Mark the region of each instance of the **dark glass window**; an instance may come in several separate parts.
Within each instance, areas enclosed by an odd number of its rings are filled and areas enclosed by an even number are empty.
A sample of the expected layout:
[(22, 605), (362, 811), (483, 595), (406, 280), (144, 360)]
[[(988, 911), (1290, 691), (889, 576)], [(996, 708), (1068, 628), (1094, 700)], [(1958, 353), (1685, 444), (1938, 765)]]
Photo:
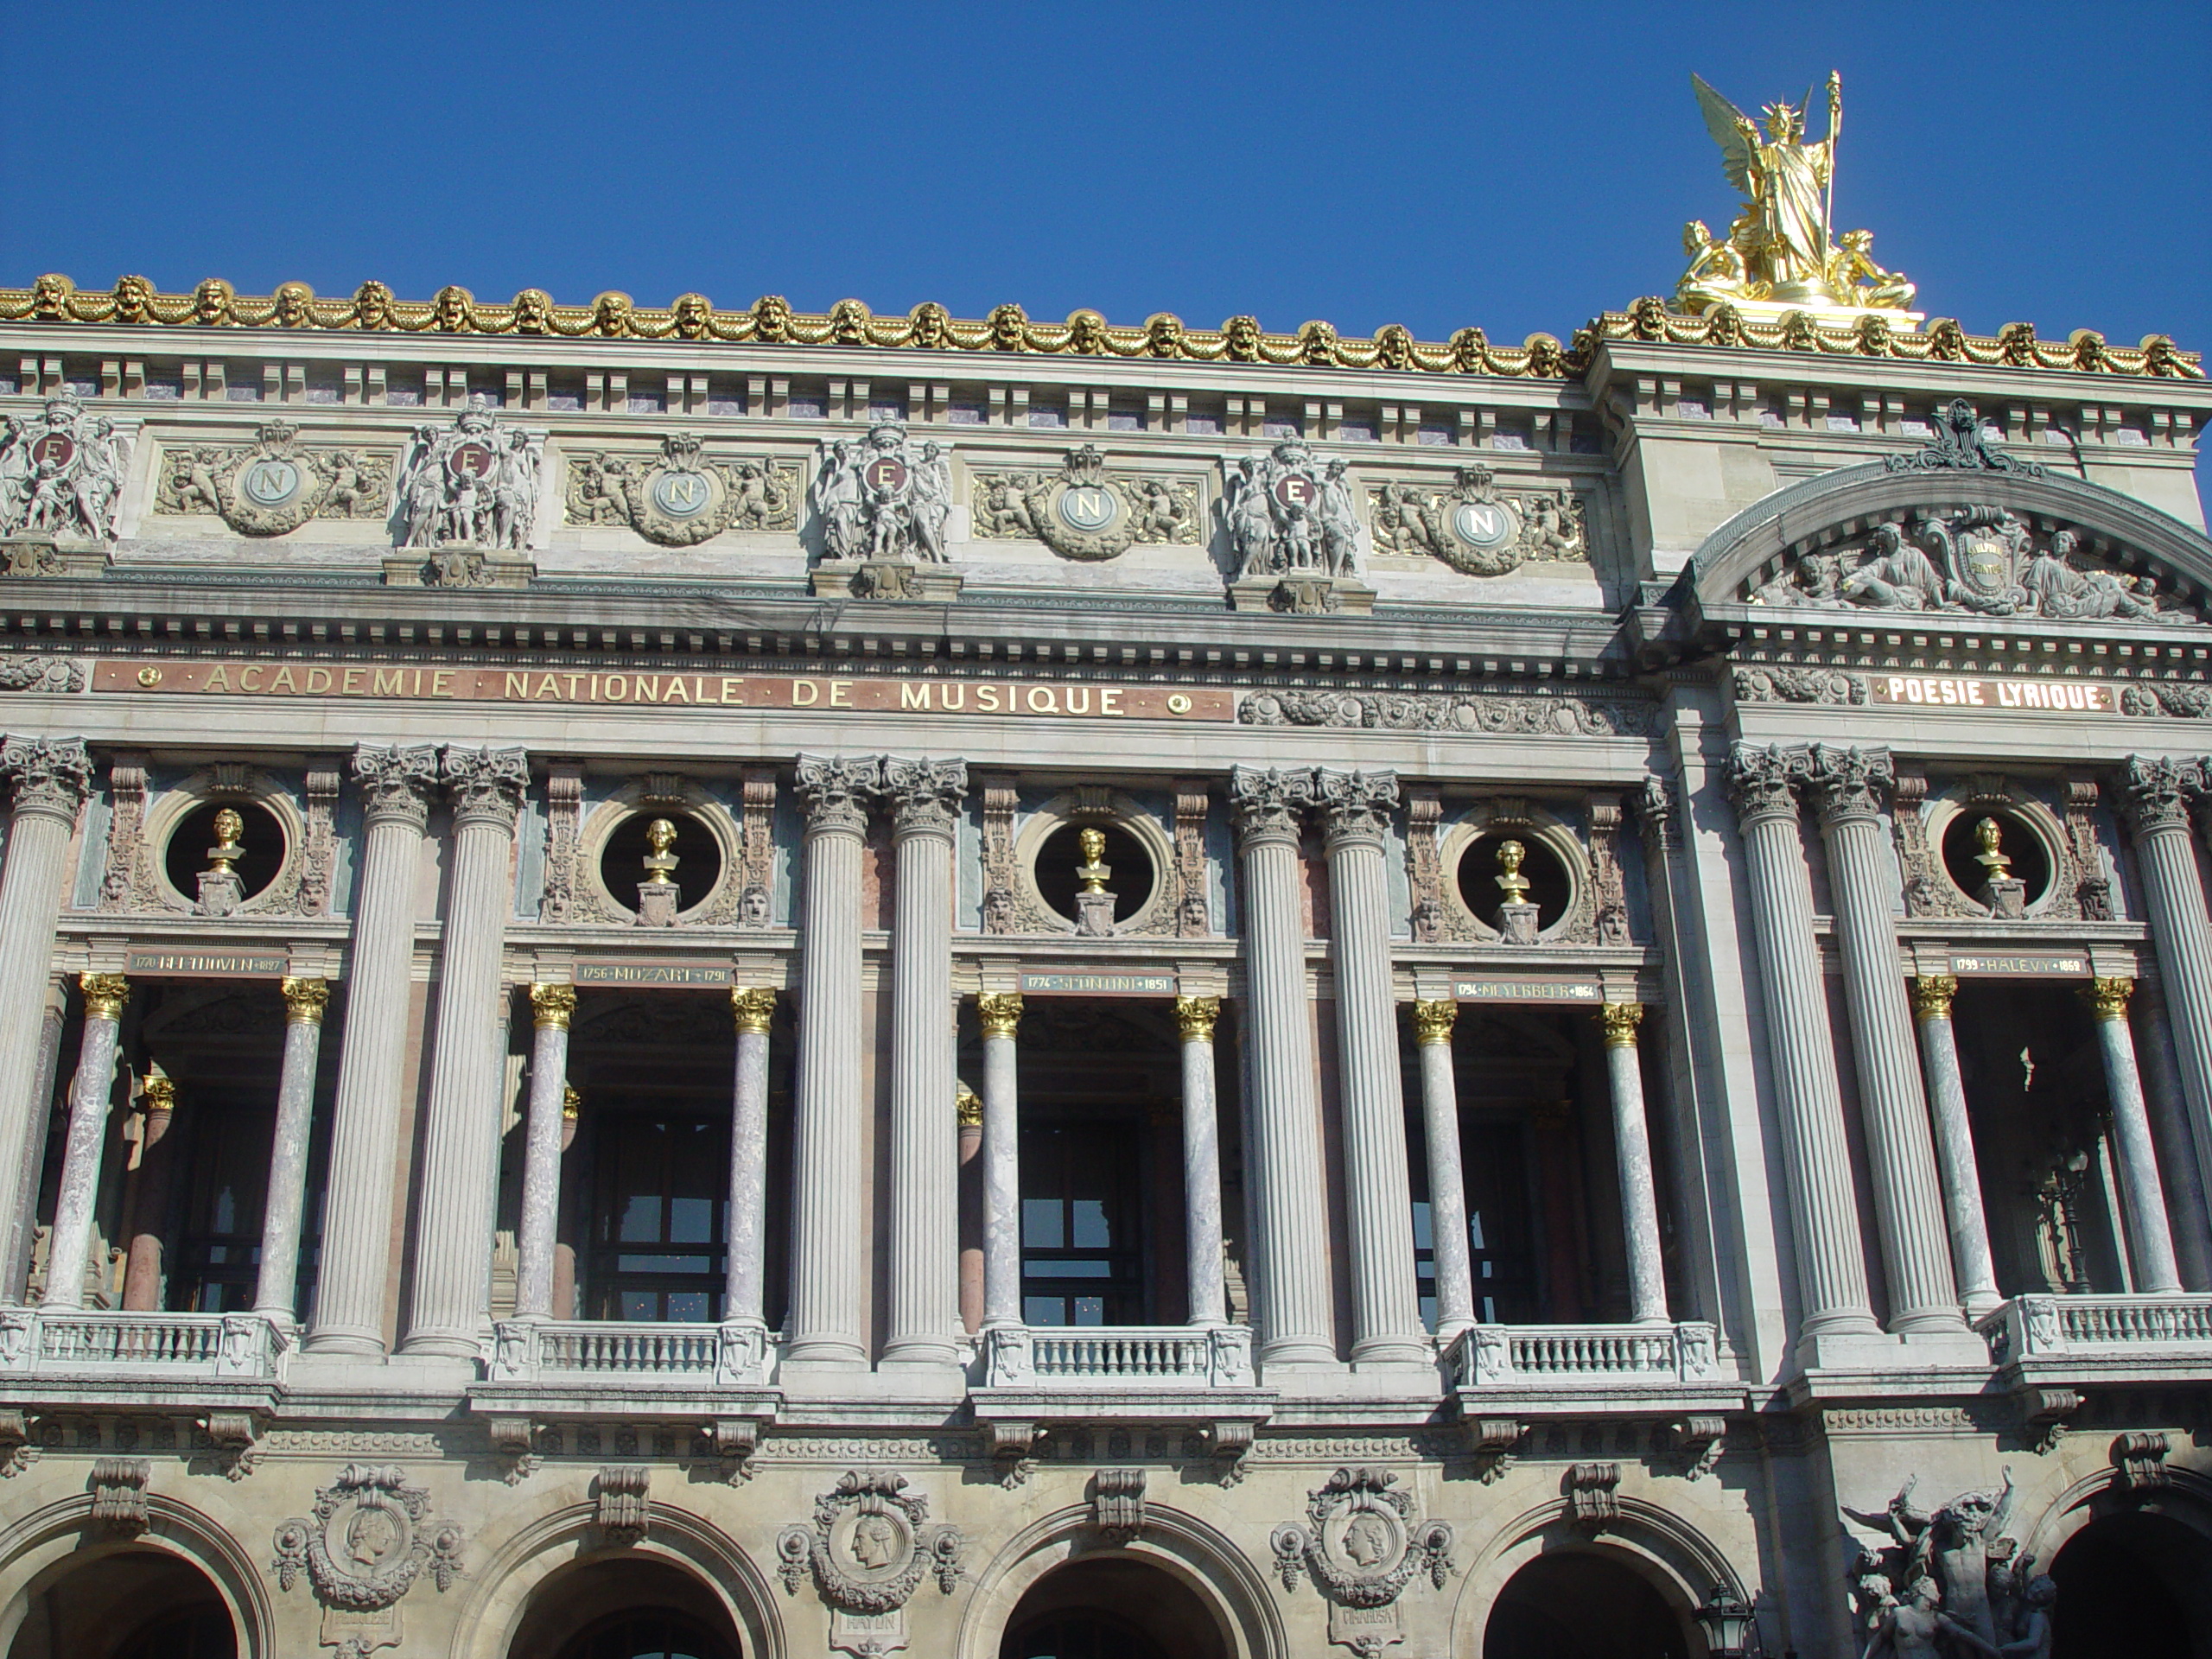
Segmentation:
[(237, 1649), (234, 1633), (227, 1613), (219, 1607), (168, 1616), (140, 1633), (118, 1651), (118, 1659), (235, 1659)]
[(721, 1319), (724, 1268), (724, 1217), (728, 1185), (727, 1127), (721, 1120), (653, 1110), (607, 1111), (600, 1121), (595, 1201), (591, 1216), (590, 1317), (606, 1319), (712, 1322)]
[[(1470, 1259), (1476, 1319), (1483, 1323), (1528, 1323), (1535, 1320), (1537, 1307), (1535, 1251), (1523, 1138), (1517, 1124), (1463, 1122), (1461, 1135), (1463, 1173), (1468, 1211)], [(1425, 1159), (1415, 1163), (1413, 1215), (1418, 1281), (1423, 1320), (1433, 1329), (1436, 1319), (1433, 1211), (1427, 1195)]]
[(265, 1186), (273, 1128), (273, 1112), (246, 1107), (207, 1104), (195, 1110), (188, 1100), (179, 1117), (190, 1114), (194, 1122), (173, 1125), (170, 1134), (188, 1128), (192, 1137), (189, 1183), (187, 1191), (184, 1228), (167, 1296), (172, 1310), (203, 1313), (238, 1312), (252, 1307), (257, 1278)]
[(696, 1621), (673, 1611), (650, 1609), (626, 1611), (594, 1624), (560, 1649), (559, 1659), (737, 1659), (732, 1646), (705, 1630)]
[(1141, 1243), (1141, 1137), (1132, 1125), (1093, 1122), (1024, 1128), (1020, 1144), (1024, 1321), (1030, 1325), (1137, 1325), (1145, 1321)]

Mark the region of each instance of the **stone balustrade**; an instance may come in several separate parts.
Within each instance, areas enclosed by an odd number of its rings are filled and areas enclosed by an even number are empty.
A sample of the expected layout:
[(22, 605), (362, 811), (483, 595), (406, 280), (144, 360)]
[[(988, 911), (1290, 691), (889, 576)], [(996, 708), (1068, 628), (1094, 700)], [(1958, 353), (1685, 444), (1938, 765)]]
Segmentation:
[(765, 1382), (772, 1356), (761, 1329), (755, 1325), (632, 1321), (550, 1321), (519, 1319), (498, 1322), (488, 1369), (492, 1382), (601, 1387), (618, 1382), (625, 1387), (758, 1386)]
[(1249, 1327), (1232, 1325), (1205, 1328), (1148, 1327), (995, 1327), (986, 1333), (985, 1363), (987, 1386), (1049, 1390), (1058, 1388), (1074, 1389), (1230, 1387), (1250, 1388), (1254, 1382)]
[(255, 1314), (216, 1314), (32, 1308), (0, 1310), (0, 1375), (38, 1377), (96, 1376), (119, 1381), (175, 1380), (273, 1380), (289, 1339), (274, 1322)]
[(1448, 1359), (1455, 1387), (1541, 1386), (1547, 1389), (1610, 1388), (1624, 1382), (1701, 1382), (1714, 1380), (1718, 1372), (1715, 1327), (1698, 1321), (1662, 1325), (1474, 1325), (1452, 1345)]

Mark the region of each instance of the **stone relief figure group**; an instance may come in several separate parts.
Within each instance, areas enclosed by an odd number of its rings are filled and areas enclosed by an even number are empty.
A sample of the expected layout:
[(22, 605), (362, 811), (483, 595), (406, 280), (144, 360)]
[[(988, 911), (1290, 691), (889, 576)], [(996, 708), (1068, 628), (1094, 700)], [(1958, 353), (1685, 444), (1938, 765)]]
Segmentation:
[(398, 545), (412, 549), (457, 547), (515, 551), (529, 547), (537, 507), (543, 437), (505, 424), (483, 404), (474, 400), (444, 429), (428, 424), (416, 428), (397, 481)]
[(1916, 1476), (1879, 1511), (1841, 1510), (1846, 1519), (1890, 1541), (1886, 1546), (1859, 1548), (1847, 1576), (1869, 1659), (2050, 1659), (2056, 1587), (2052, 1578), (2033, 1573), (2034, 1558), (2019, 1554), (2017, 1540), (2005, 1535), (2016, 1494), (2008, 1472), (1999, 1491), (1964, 1492), (1930, 1513), (1913, 1505)]
[(833, 439), (823, 443), (808, 502), (821, 531), (823, 557), (831, 561), (903, 563), (949, 562), (946, 530), (953, 498), (950, 457), (936, 441), (912, 442), (902, 427), (887, 423), (872, 429), (864, 441)]
[(0, 417), (0, 534), (28, 534), (96, 540), (110, 535), (122, 482), (124, 442), (109, 418), (87, 415), (76, 394), (63, 391), (47, 399), (40, 413), (24, 418)]
[(1351, 578), (1358, 575), (1360, 524), (1344, 461), (1319, 463), (1303, 442), (1281, 442), (1264, 456), (1225, 461), (1222, 512), (1235, 556), (1236, 580), (1298, 575)]

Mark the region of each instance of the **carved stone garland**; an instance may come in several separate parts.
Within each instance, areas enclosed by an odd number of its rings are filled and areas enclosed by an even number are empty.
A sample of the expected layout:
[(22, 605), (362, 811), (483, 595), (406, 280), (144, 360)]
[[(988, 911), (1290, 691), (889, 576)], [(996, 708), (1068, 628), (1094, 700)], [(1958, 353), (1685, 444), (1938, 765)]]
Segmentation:
[(277, 421), (262, 424), (251, 445), (168, 447), (162, 454), (155, 505), (156, 514), (214, 514), (239, 534), (263, 537), (285, 534), (315, 518), (380, 520), (390, 508), (395, 455), (391, 452), (301, 447), (294, 423)]
[(430, 1528), (429, 1492), (407, 1484), (401, 1465), (348, 1464), (330, 1487), (318, 1490), (312, 1516), (287, 1520), (274, 1532), (274, 1567), (281, 1589), (290, 1591), (303, 1570), (324, 1610), (321, 1644), (340, 1649), (341, 1659), (365, 1659), (376, 1649), (401, 1643), (397, 1603), (425, 1573), (443, 1592), (458, 1575), (464, 1534), (450, 1523)]
[[(1895, 778), (1891, 803), (1892, 836), (1899, 862), (1906, 913), (1909, 918), (1987, 918), (1988, 907), (1960, 893), (1941, 864), (1940, 850), (1929, 836), (1929, 786), (1926, 776), (1901, 770)], [(2112, 889), (2100, 858), (2094, 815), (2100, 791), (2094, 779), (2075, 779), (2067, 782), (2063, 832), (2048, 895), (2036, 913), (2040, 919), (2112, 919)], [(2002, 777), (1986, 776), (1971, 779), (1962, 804), (1972, 813), (2018, 810), (2022, 800)]]
[(1197, 480), (1161, 475), (1108, 474), (1102, 452), (1089, 443), (1068, 451), (1058, 473), (979, 472), (973, 475), (971, 492), (973, 533), (979, 538), (1029, 538), (1039, 540), (1064, 558), (1084, 563), (1112, 559), (1137, 544), (1198, 544), (1203, 524)]
[(1646, 735), (1651, 728), (1653, 714), (1650, 705), (1626, 701), (1596, 701), (1571, 696), (1468, 693), (1371, 692), (1267, 689), (1245, 693), (1237, 709), (1239, 723), (1255, 726), (1490, 733), (1548, 737)]
[[(143, 754), (118, 753), (110, 766), (111, 819), (98, 907), (101, 913), (182, 912), (189, 908), (169, 894), (157, 875), (156, 853), (145, 835), (149, 784)], [(312, 764), (306, 773), (302, 833), (298, 846), (289, 846), (279, 872), (268, 887), (245, 902), (253, 915), (314, 917), (329, 913), (335, 861), (334, 813), (340, 779), (335, 766), (327, 761)], [(183, 785), (210, 803), (287, 801), (292, 798), (280, 779), (242, 763), (219, 763)]]
[(1269, 1537), (1276, 1570), (1287, 1592), (1305, 1574), (1330, 1603), (1330, 1640), (1370, 1659), (1403, 1638), (1396, 1601), (1418, 1572), (1440, 1590), (1452, 1570), (1452, 1529), (1443, 1521), (1414, 1521), (1410, 1494), (1395, 1490), (1396, 1476), (1388, 1470), (1363, 1467), (1338, 1468), (1320, 1488), (1309, 1494), (1306, 1524), (1290, 1522), (1276, 1527)]
[(619, 456), (604, 451), (568, 461), (565, 504), (569, 524), (626, 525), (646, 539), (664, 546), (692, 546), (726, 531), (786, 531), (797, 529), (800, 487), (798, 467), (760, 456), (721, 461), (703, 460), (703, 442), (694, 435), (675, 434), (664, 438), (659, 457)]
[(1568, 488), (1501, 493), (1491, 468), (1477, 465), (1459, 468), (1451, 488), (1439, 492), (1406, 482), (1387, 482), (1367, 491), (1370, 535), (1376, 552), (1433, 556), (1463, 575), (1486, 578), (1504, 575), (1528, 562), (1588, 563), (1586, 512), (1580, 497)]
[(787, 1592), (793, 1593), (810, 1571), (819, 1594), (832, 1610), (831, 1649), (859, 1654), (879, 1654), (905, 1646), (904, 1607), (926, 1573), (934, 1573), (941, 1593), (950, 1594), (959, 1584), (964, 1538), (953, 1525), (928, 1523), (926, 1496), (906, 1493), (907, 1481), (895, 1472), (880, 1471), (850, 1471), (816, 1502), (812, 1526), (787, 1526), (777, 1536), (778, 1570)]

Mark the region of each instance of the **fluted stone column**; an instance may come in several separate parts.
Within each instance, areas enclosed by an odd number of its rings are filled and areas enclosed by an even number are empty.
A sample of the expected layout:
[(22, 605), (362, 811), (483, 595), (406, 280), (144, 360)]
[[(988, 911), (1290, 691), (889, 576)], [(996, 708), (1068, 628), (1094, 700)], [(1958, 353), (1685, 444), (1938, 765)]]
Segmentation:
[(264, 1203), (264, 1214), (254, 1309), (288, 1330), (296, 1321), (296, 1292), (321, 1035), (330, 990), (327, 982), (317, 978), (286, 977), (280, 987), (286, 1010), (285, 1035)]
[(726, 1280), (722, 1316), (724, 1324), (765, 1329), (765, 1230), (767, 1173), (769, 1043), (777, 995), (771, 988), (733, 988), (731, 996), (737, 1035), (730, 1147), (729, 1188), (726, 1226)]
[(1261, 1363), (1284, 1366), (1335, 1364), (1326, 1222), (1327, 1205), (1313, 1031), (1306, 986), (1300, 842), (1303, 813), (1313, 802), (1313, 772), (1238, 767), (1232, 769), (1230, 794), (1240, 837), (1242, 910), (1249, 1001), (1250, 1159), (1256, 1221), (1255, 1311)]
[(950, 973), (953, 845), (959, 809), (968, 785), (964, 762), (889, 757), (884, 760), (884, 790), (893, 808), (897, 868), (893, 952), (893, 990), (890, 1223), (891, 1247), (887, 1335), (880, 1368), (953, 1367), (960, 1361), (957, 1212), (950, 1199), (957, 1180), (957, 1077)]
[(1395, 995), (1391, 973), (1386, 830), (1400, 798), (1396, 776), (1389, 772), (1338, 772), (1325, 768), (1315, 773), (1315, 788), (1326, 831), (1338, 1039), (1340, 1127), (1345, 1174), (1354, 1325), (1354, 1365), (1424, 1364), (1433, 1358), (1421, 1321), (1411, 1227), (1411, 1203)]
[[(44, 1021), (55, 926), (67, 877), (73, 825), (91, 781), (91, 764), (82, 740), (10, 737), (0, 745), (0, 778), (13, 791), (4, 865), (0, 867), (0, 1055), (8, 1058), (0, 1067), (0, 1198), (16, 1211), (0, 1229), (28, 1246), (36, 1193), (40, 1138), (49, 1096), (39, 1094), (36, 1057)], [(20, 1294), (21, 1279), (11, 1279), (10, 1294)], [(13, 1259), (27, 1259), (27, 1248)]]
[(1797, 791), (1808, 773), (1804, 752), (1739, 744), (1731, 753), (1727, 782), (1741, 829), (1767, 1040), (1777, 1105), (1801, 1304), (1800, 1338), (1878, 1334), (1862, 1262), (1842, 1103), (1812, 919), (1810, 884), (1799, 837)]
[(529, 987), (533, 1023), (533, 1041), (524, 1133), (524, 1156), (518, 1249), (516, 1318), (552, 1318), (569, 1039), (577, 995), (573, 985), (543, 982)]
[(1465, 1192), (1456, 1075), (1452, 1045), (1459, 1008), (1454, 1000), (1414, 1001), (1412, 1011), (1421, 1071), (1424, 1130), (1427, 1148), (1437, 1333), (1446, 1348), (1477, 1321), (1472, 1281), (1469, 1227)]
[(363, 852), (353, 901), (353, 927), (313, 1324), (305, 1345), (309, 1351), (366, 1354), (381, 1353), (399, 1146), (421, 847), (430, 794), (436, 785), (436, 751), (429, 746), (399, 748), (362, 745), (354, 754), (351, 768), (363, 803)]
[(2171, 1028), (2160, 982), (2154, 977), (2141, 982), (2133, 1006), (2146, 1101), (2160, 1169), (2165, 1185), (2177, 1257), (2185, 1290), (2212, 1291), (2212, 1218), (2190, 1127)]
[(1916, 982), (1913, 1000), (1928, 1088), (1936, 1153), (1942, 1190), (1955, 1281), (1968, 1319), (1977, 1321), (1996, 1309), (2003, 1300), (1997, 1286), (1952, 1017), (1957, 980), (1950, 975), (1922, 975)]
[(1895, 773), (1887, 753), (1815, 745), (1809, 759), (1825, 842), (1866, 1149), (1891, 1310), (1888, 1328), (1897, 1333), (1961, 1331), (1963, 1322), (1945, 1227), (1926, 1097), (1917, 1063), (1891, 905), (1897, 867), (1879, 810)]
[(986, 1329), (1023, 1323), (1019, 1160), (1019, 1122), (1017, 1083), (1017, 1034), (1025, 1004), (1017, 993), (984, 994), (976, 998), (983, 1058), (983, 1323)]
[(44, 1306), (59, 1308), (81, 1308), (114, 1077), (120, 1019), (130, 997), (130, 984), (122, 975), (86, 973), (80, 977), (84, 1018), (78, 1067), (71, 1088), (68, 1126), (48, 1257)]
[(2126, 1012), (2134, 983), (2133, 980), (2101, 977), (2092, 980), (2083, 991), (2094, 1019), (2103, 1062), (2136, 1287), (2148, 1294), (2177, 1293), (2182, 1287), (2166, 1205)]
[(868, 1355), (861, 1326), (861, 1289), (867, 1236), (863, 1211), (865, 1116), (862, 1087), (861, 862), (869, 803), (880, 791), (881, 764), (878, 759), (799, 756), (798, 792), (807, 813), (799, 939), (801, 947), (795, 1127), (790, 1336), (783, 1370), (867, 1369)]
[(448, 913), (444, 924), (423, 1173), (420, 1231), (409, 1329), (401, 1347), (408, 1353), (470, 1359), (481, 1352), (490, 1332), (490, 1274), (495, 1220), (505, 1005), (501, 980), (502, 931), (513, 906), (513, 836), (519, 804), (530, 778), (524, 751), (450, 747), (442, 755), (442, 776), (453, 802), (453, 864)]
[(1631, 1319), (1637, 1323), (1664, 1324), (1669, 1318), (1656, 1192), (1655, 1172), (1649, 1144), (1637, 1033), (1644, 1011), (1639, 1003), (1607, 1003), (1599, 1012), (1606, 1047), (1618, 1177), (1629, 1280)]
[(22, 1145), (11, 1205), (0, 1231), (0, 1306), (21, 1304), (25, 1294), (34, 1232), (34, 1212), (51, 1121), (53, 1096), (67, 1009), (67, 994), (59, 978), (48, 978), (41, 1019), (37, 1032), (34, 1083), (22, 1124)]
[(2212, 1194), (2212, 926), (2190, 820), (2190, 799), (2207, 792), (2207, 771), (2202, 762), (2134, 756), (2127, 761), (2121, 793), (2134, 841), (2138, 874), (2159, 968), (2202, 1187)]
[(1214, 1033), (1221, 1003), (1215, 996), (1179, 995), (1174, 1011), (1181, 1041), (1183, 1128), (1188, 1323), (1206, 1328), (1227, 1324), (1215, 1066)]

